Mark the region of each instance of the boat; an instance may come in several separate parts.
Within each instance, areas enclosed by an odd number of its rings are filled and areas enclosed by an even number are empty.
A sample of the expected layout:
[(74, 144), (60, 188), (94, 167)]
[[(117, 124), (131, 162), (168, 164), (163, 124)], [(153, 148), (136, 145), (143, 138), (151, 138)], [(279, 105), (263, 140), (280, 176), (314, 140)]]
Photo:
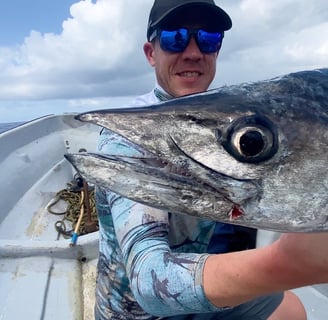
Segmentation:
[[(75, 242), (58, 232), (54, 225), (61, 217), (49, 213), (49, 208), (59, 191), (67, 189), (67, 184), (74, 180), (75, 173), (70, 164), (64, 158), (64, 154), (81, 150), (94, 151), (100, 128), (74, 120), (74, 114), (57, 115), (52, 115), (43, 117), (24, 124), (0, 134), (0, 195), (0, 319), (7, 320), (27, 319), (31, 320), (38, 319), (93, 319), (94, 291), (95, 284), (96, 264), (98, 253), (98, 231), (92, 232), (78, 237)], [(62, 208), (51, 208), (61, 212), (66, 203), (61, 203)]]
[[(28, 320), (41, 319), (89, 320), (93, 319), (94, 296), (96, 269), (98, 253), (98, 231), (81, 233), (72, 225), (70, 234), (62, 232), (64, 228), (58, 228), (58, 222), (64, 219), (50, 211), (61, 213), (68, 208), (64, 201), (58, 201), (58, 195), (63, 190), (81, 193), (80, 202), (80, 214), (83, 214), (83, 190), (86, 195), (93, 185), (82, 186), (72, 191), (75, 182), (80, 182), (73, 168), (63, 156), (67, 153), (76, 153), (82, 151), (94, 152), (100, 129), (98, 126), (74, 120), (74, 114), (64, 114), (62, 115), (49, 115), (23, 124), (0, 134), (0, 290), (0, 319), (5, 320), (30, 319)], [(307, 311), (309, 320), (323, 320), (327, 318), (328, 310), (328, 284), (298, 288), (294, 292), (302, 299)], [(260, 230), (261, 246), (270, 241), (276, 235)]]

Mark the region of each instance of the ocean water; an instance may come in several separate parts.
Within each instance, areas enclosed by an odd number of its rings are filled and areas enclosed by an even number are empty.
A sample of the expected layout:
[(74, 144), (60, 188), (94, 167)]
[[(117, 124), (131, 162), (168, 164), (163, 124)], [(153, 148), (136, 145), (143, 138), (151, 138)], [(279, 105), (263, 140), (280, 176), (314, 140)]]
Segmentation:
[(1, 133), (17, 126), (18, 126), (24, 122), (12, 122), (10, 123), (0, 123), (0, 133)]

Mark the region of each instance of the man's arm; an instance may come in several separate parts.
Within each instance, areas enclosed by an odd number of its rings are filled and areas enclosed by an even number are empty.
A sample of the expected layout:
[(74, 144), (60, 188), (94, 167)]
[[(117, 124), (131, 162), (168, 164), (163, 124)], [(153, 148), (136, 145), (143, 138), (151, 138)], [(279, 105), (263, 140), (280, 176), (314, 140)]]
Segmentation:
[(218, 307), (229, 306), (234, 306), (250, 300), (258, 296), (308, 285), (328, 282), (328, 233), (320, 234), (286, 234), (281, 236), (281, 238), (271, 245), (263, 248), (239, 252), (216, 255), (210, 256), (205, 263), (203, 277), (205, 294), (212, 303)]

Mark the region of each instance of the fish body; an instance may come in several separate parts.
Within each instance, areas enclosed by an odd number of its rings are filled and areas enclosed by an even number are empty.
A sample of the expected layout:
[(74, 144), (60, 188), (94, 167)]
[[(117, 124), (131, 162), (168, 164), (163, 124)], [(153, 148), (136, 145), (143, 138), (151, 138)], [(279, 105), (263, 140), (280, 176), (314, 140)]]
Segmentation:
[(135, 158), (116, 155), (105, 155), (87, 154), (67, 155), (68, 159), (85, 178), (135, 201), (173, 212), (178, 212), (230, 223), (284, 232), (307, 232), (328, 230), (328, 68), (295, 73), (265, 81), (223, 87), (203, 93), (183, 97), (144, 107), (94, 111), (78, 115), (79, 120), (95, 123), (117, 133), (144, 150), (145, 157)]

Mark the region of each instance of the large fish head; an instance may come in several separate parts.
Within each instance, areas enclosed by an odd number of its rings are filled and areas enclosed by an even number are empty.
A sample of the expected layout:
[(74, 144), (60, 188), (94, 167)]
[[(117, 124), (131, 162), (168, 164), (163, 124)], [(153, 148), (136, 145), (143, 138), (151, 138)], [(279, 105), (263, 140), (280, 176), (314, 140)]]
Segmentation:
[[(296, 73), (266, 81), (225, 87), (204, 93), (184, 97), (145, 107), (95, 111), (79, 115), (78, 120), (96, 123), (121, 135), (164, 162), (169, 163), (187, 173), (188, 181), (181, 182), (187, 189), (197, 185), (199, 191), (206, 190), (211, 195), (204, 206), (199, 204), (195, 210), (192, 203), (179, 207), (179, 198), (173, 209), (180, 212), (209, 217), (217, 220), (278, 231), (319, 231), (328, 230), (328, 165), (328, 69), (321, 69)], [(161, 181), (169, 185), (173, 178), (162, 169), (152, 165), (152, 170), (147, 171), (145, 181), (153, 175), (158, 177), (158, 168), (161, 173)], [(172, 209), (168, 203), (160, 207)], [(198, 193), (191, 196), (202, 198)], [(140, 200), (146, 204), (155, 205), (151, 203)], [(176, 187), (175, 192), (182, 187)]]

